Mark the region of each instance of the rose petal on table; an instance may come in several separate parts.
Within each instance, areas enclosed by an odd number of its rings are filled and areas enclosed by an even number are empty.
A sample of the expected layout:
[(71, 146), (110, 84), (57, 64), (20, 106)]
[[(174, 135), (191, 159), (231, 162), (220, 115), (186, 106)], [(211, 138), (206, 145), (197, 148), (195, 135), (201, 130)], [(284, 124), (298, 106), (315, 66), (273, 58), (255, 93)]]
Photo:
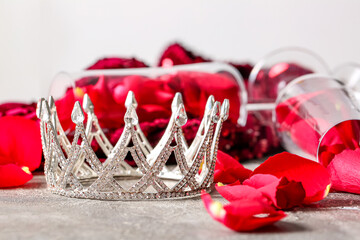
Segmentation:
[(306, 196), (303, 203), (308, 203), (315, 202), (321, 200), (326, 197), (330, 188), (331, 184), (330, 180), (330, 176), (326, 169), (320, 164), (308, 159), (300, 157), (300, 156), (286, 152), (284, 152), (270, 157), (263, 163), (253, 171), (252, 175), (259, 174), (271, 174), (279, 178), (286, 177), (290, 181), (300, 182), (305, 190)]
[(255, 188), (250, 186), (244, 185), (226, 185), (222, 186), (216, 185), (216, 189), (220, 194), (220, 195), (226, 199), (231, 202), (234, 201), (247, 199), (250, 200), (260, 200), (267, 201), (267, 197), (263, 196), (262, 192)]
[(280, 179), (270, 174), (256, 174), (247, 179), (242, 184), (251, 186), (255, 188), (272, 201), (277, 208), (284, 209), (289, 209), (293, 207), (298, 206), (302, 204), (305, 198), (305, 190), (300, 182), (293, 181), (289, 181), (285, 176)]
[(243, 182), (244, 185), (250, 186), (256, 189), (265, 197), (271, 201), (276, 207), (277, 205), (276, 194), (277, 188), (280, 182), (280, 179), (272, 175), (268, 174), (255, 174), (248, 179)]
[(339, 154), (335, 155), (333, 159), (327, 168), (331, 176), (332, 185), (332, 189), (340, 191), (348, 192), (353, 193), (360, 194), (360, 148), (355, 150), (345, 150)]
[(242, 200), (240, 199), (259, 200), (268, 201), (278, 208), (281, 209), (289, 209), (295, 206), (301, 205), (305, 197), (305, 190), (300, 182), (290, 181), (284, 177), (281, 179), (269, 174), (255, 174), (248, 179), (243, 182), (243, 185), (236, 185), (216, 186), (216, 190), (226, 199), (229, 201)]
[(4, 165), (0, 165), (0, 188), (13, 187), (20, 186), (28, 182), (33, 177), (28, 167), (20, 167), (14, 164), (8, 164)]
[(252, 172), (251, 170), (247, 169), (241, 164), (236, 160), (229, 155), (221, 151), (218, 151), (217, 155), (217, 159), (215, 168), (214, 177), (214, 182), (219, 182), (227, 184), (235, 182), (238, 180), (241, 182), (248, 178)]
[(280, 179), (273, 175), (269, 174), (254, 174), (256, 175), (252, 175), (249, 179), (247, 179), (242, 183), (245, 185), (247, 185), (255, 188), (258, 189), (265, 187), (276, 189), (280, 181)]
[(42, 152), (40, 133), (40, 129), (38, 123), (32, 120), (19, 116), (6, 116), (1, 118), (0, 119), (0, 163), (2, 165), (11, 163), (15, 164), (19, 166), (24, 166), (28, 167), (30, 171), (37, 169), (40, 165)]
[(286, 216), (284, 212), (277, 210), (273, 207), (265, 202), (261, 201), (262, 200), (257, 201), (246, 199), (234, 201), (229, 203), (230, 204), (223, 205), (219, 202), (213, 201), (210, 195), (204, 192), (203, 192), (201, 197), (206, 209), (212, 218), (228, 227), (229, 228), (236, 231), (251, 231), (259, 228), (265, 226), (270, 225), (280, 220)]
[(304, 202), (306, 195), (305, 189), (304, 188), (301, 182), (298, 182), (293, 180), (289, 181), (286, 177), (283, 177), (279, 183), (277, 187), (276, 196), (276, 206), (281, 209), (289, 209), (300, 205)]

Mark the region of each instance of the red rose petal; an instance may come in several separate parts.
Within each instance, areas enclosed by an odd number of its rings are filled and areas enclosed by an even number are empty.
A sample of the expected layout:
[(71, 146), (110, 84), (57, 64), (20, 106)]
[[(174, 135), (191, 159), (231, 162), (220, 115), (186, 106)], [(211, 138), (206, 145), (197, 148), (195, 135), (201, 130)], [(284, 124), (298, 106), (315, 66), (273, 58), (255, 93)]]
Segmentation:
[(302, 183), (304, 189), (306, 193), (306, 197), (303, 203), (309, 203), (321, 200), (322, 199), (327, 196), (330, 184), (330, 176), (326, 169), (321, 165), (315, 162), (287, 152), (283, 152), (267, 159), (266, 161), (253, 171), (252, 175), (261, 173), (264, 174), (271, 174), (279, 178), (286, 177), (290, 181), (294, 181)]
[(267, 201), (267, 198), (263, 196), (262, 192), (261, 192), (257, 189), (253, 187), (245, 185), (226, 185), (224, 186), (216, 186), (216, 190), (220, 193), (220, 195), (226, 199), (231, 202), (234, 201), (247, 199), (250, 200), (260, 200)]
[(41, 162), (42, 150), (41, 144), (40, 131), (38, 123), (32, 120), (19, 116), (8, 116), (0, 118), (0, 163), (2, 165), (11, 163), (15, 164), (19, 166), (24, 166), (28, 167), (30, 171), (32, 171), (38, 168)]
[(229, 201), (242, 200), (240, 199), (259, 200), (268, 201), (278, 208), (283, 209), (288, 209), (301, 204), (305, 198), (305, 191), (301, 183), (293, 181), (289, 181), (284, 177), (281, 179), (269, 174), (255, 174), (248, 179), (243, 182), (243, 185), (238, 185), (216, 186), (217, 191), (226, 199)]
[(270, 225), (280, 220), (286, 216), (284, 212), (276, 210), (275, 208), (260, 200), (258, 201), (250, 200), (246, 199), (234, 201), (224, 206), (219, 202), (213, 201), (210, 195), (204, 192), (202, 194), (202, 199), (206, 209), (211, 216), (217, 221), (223, 224), (229, 228), (236, 231), (251, 231), (259, 228), (265, 226)]
[(331, 162), (327, 168), (331, 176), (332, 185), (332, 189), (340, 191), (348, 192), (353, 193), (360, 194), (360, 148), (355, 150), (345, 150), (339, 154), (335, 155)]
[(248, 178), (252, 172), (251, 170), (245, 168), (236, 160), (229, 155), (221, 151), (218, 151), (216, 165), (214, 175), (214, 182), (219, 182), (227, 184), (235, 182), (238, 180), (241, 182)]
[(279, 185), (280, 179), (272, 175), (268, 174), (256, 174), (254, 175), (253, 175), (248, 179), (243, 182), (244, 186), (245, 185), (251, 186), (258, 189), (272, 185), (274, 185), (274, 189)]
[(268, 174), (255, 174), (248, 179), (243, 182), (244, 185), (247, 185), (255, 188), (270, 200), (274, 203), (275, 206), (277, 206), (277, 202), (276, 197), (277, 188), (280, 182), (280, 179), (272, 175)]
[(293, 207), (301, 205), (303, 203), (306, 196), (306, 193), (302, 183), (295, 181), (290, 181), (285, 177), (283, 177), (280, 182), (277, 188), (276, 195), (276, 206), (281, 209), (289, 209)]
[(14, 164), (8, 164), (4, 165), (0, 165), (0, 188), (13, 187), (22, 185), (32, 179), (32, 175), (30, 171), (29, 171), (27, 167), (20, 167)]
[(255, 174), (248, 179), (243, 182), (244, 185), (248, 185), (258, 189), (262, 194), (270, 199), (274, 204), (277, 208), (284, 209), (289, 209), (293, 207), (298, 206), (302, 204), (305, 198), (305, 190), (300, 182), (293, 181), (289, 181), (285, 176), (280, 179), (270, 174)]

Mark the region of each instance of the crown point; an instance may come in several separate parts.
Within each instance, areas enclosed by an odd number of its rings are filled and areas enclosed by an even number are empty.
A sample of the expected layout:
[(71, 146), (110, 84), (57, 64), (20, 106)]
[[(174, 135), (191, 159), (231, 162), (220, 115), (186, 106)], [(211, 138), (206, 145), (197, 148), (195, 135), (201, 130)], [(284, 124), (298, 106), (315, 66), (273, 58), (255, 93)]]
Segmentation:
[(50, 121), (50, 117), (51, 115), (48, 103), (44, 98), (42, 101), (41, 108), (41, 112), (40, 114), (41, 120), (46, 122)]
[(210, 95), (208, 98), (207, 102), (206, 103), (206, 109), (210, 109), (209, 108), (211, 109), (215, 102), (215, 99), (213, 95)]
[(173, 113), (176, 113), (176, 123), (178, 126), (182, 126), (186, 124), (187, 120), (188, 120), (184, 105), (181, 93), (177, 92), (175, 95), (172, 102), (171, 107)]
[(215, 103), (215, 100), (213, 95), (210, 95), (208, 98), (208, 99), (205, 106), (205, 114), (204, 114), (205, 116), (211, 113), (211, 111)]
[(40, 119), (41, 117), (43, 105), (43, 101), (46, 99), (42, 98), (38, 100), (37, 105), (36, 112), (36, 116)]
[(229, 115), (229, 112), (230, 104), (228, 99), (224, 99), (224, 100), (221, 106), (221, 111), (220, 115), (222, 116), (224, 120), (227, 120)]
[(216, 101), (213, 107), (211, 114), (212, 119), (216, 124), (219, 120), (220, 116), (220, 102)]
[(126, 108), (130, 108), (131, 106), (135, 109), (137, 108), (138, 104), (135, 98), (135, 96), (133, 92), (134, 91), (129, 91), (126, 98), (125, 102), (125, 106)]
[(93, 113), (94, 111), (94, 106), (88, 94), (85, 94), (83, 98), (83, 106), (86, 113)]
[(77, 101), (74, 106), (71, 116), (72, 121), (76, 124), (78, 124), (83, 123), (83, 122), (85, 118), (84, 114), (79, 101)]
[(49, 103), (49, 109), (52, 111), (50, 112), (54, 112), (56, 107), (54, 99), (52, 96), (49, 96), (48, 105)]
[(180, 105), (183, 104), (183, 101), (181, 93), (177, 92), (174, 97), (172, 102), (171, 107), (172, 111), (175, 112)]
[(125, 123), (129, 123), (133, 125), (137, 125), (138, 123), (138, 117), (136, 111), (134, 107), (130, 106), (127, 110), (125, 114), (124, 119)]
[(178, 107), (178, 109), (176, 119), (176, 123), (178, 126), (182, 126), (185, 125), (188, 119), (185, 109), (184, 105), (182, 104), (181, 103)]

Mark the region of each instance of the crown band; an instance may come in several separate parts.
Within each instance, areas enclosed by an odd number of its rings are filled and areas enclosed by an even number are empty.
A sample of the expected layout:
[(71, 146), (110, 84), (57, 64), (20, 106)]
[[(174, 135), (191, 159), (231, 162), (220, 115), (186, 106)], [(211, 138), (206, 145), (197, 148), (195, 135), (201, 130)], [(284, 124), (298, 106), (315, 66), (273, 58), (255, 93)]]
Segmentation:
[[(53, 193), (71, 197), (108, 200), (174, 199), (198, 196), (202, 190), (209, 192), (213, 187), (213, 177), (220, 134), (223, 122), (228, 118), (229, 110), (229, 102), (226, 98), (223, 103), (215, 102), (214, 97), (210, 96), (206, 105), (204, 115), (195, 138), (192, 143), (188, 146), (181, 128), (187, 121), (187, 117), (180, 92), (176, 94), (171, 106), (172, 114), (164, 134), (157, 145), (153, 149), (141, 130), (136, 112), (137, 104), (134, 94), (130, 91), (125, 102), (126, 112), (124, 118), (125, 125), (124, 130), (115, 146), (112, 146), (101, 129), (94, 111), (94, 107), (88, 95), (84, 95), (83, 107), (87, 115), (86, 127), (84, 125), (85, 115), (79, 102), (75, 103), (71, 116), (72, 121), (76, 124), (75, 133), (71, 143), (61, 126), (56, 110), (54, 100), (51, 96), (48, 101), (42, 98), (38, 101), (37, 115), (40, 120), (40, 126), (45, 163), (45, 174), (48, 187)], [(107, 158), (103, 163), (99, 160), (91, 146), (92, 141), (97, 141)], [(173, 153), (175, 157), (177, 166), (171, 169), (165, 164)], [(132, 167), (124, 160), (130, 153), (137, 167)]]

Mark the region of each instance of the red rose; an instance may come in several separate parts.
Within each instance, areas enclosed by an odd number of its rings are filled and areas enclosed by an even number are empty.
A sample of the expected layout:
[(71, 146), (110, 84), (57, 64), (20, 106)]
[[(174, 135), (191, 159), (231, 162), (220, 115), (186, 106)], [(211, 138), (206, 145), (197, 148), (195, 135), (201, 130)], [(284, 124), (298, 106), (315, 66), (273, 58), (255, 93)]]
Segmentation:
[(21, 103), (3, 103), (5, 104), (0, 104), (0, 117), (9, 116), (23, 116), (23, 117), (28, 119), (37, 120), (36, 113), (35, 115), (36, 107), (36, 103), (27, 104)]
[(101, 69), (112, 69), (131, 68), (139, 68), (148, 67), (146, 64), (134, 58), (129, 59), (127, 58), (119, 58), (114, 57), (110, 58), (104, 58), (99, 60), (91, 66), (87, 68), (88, 70)]

